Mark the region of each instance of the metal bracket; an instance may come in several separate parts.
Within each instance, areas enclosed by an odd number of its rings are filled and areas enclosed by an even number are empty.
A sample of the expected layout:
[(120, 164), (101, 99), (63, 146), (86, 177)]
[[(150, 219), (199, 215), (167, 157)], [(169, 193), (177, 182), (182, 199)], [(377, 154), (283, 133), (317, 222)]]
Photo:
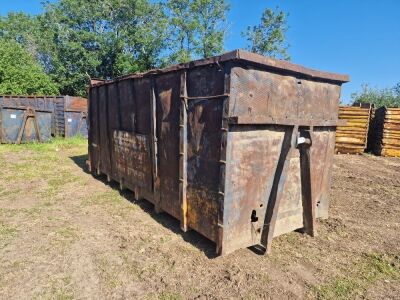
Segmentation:
[(18, 133), (16, 144), (20, 144), (22, 140), (23, 133), (25, 129), (28, 118), (33, 118), (35, 128), (36, 136), (39, 142), (43, 142), (41, 135), (40, 130), (38, 123), (35, 109), (29, 107), (24, 113), (23, 118), (23, 120), (20, 129)]
[(310, 128), (310, 130), (301, 130), (298, 140), (298, 148), (300, 152), (300, 163), (301, 185), (302, 196), (303, 212), (303, 220), (304, 232), (312, 236), (316, 236), (316, 204), (314, 198), (312, 187), (312, 161), (310, 153), (310, 149), (312, 145), (312, 134), (313, 128)]

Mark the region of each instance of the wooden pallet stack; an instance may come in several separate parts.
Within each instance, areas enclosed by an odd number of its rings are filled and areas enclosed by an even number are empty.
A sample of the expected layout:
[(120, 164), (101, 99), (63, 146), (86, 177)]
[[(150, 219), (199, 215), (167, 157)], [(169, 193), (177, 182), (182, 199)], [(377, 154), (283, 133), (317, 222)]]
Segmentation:
[(367, 146), (367, 141), (370, 119), (371, 118), (372, 106), (371, 104), (356, 104), (353, 106), (339, 106), (339, 119), (347, 121), (346, 125), (337, 127), (336, 136), (336, 145), (335, 149), (336, 153), (351, 154), (360, 154), (364, 152)]
[(390, 108), (382, 107), (375, 110), (375, 114), (372, 120), (371, 125), (370, 142), (368, 148), (376, 155), (400, 157), (400, 108)]

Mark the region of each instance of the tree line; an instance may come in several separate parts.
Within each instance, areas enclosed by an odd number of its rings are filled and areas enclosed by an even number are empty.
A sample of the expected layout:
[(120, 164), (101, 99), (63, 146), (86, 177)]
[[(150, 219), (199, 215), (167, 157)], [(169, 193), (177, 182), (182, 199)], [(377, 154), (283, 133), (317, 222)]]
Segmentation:
[(384, 106), (394, 108), (400, 108), (400, 82), (391, 88), (372, 88), (366, 84), (363, 85), (361, 91), (352, 94), (351, 96), (354, 103), (369, 103), (373, 104), (376, 108)]
[[(227, 0), (60, 0), (55, 2), (44, 2), (43, 13), (35, 16), (19, 13), (12, 13), (0, 18), (0, 94), (48, 94), (85, 95), (85, 88), (90, 78), (112, 78), (134, 72), (140, 72), (173, 64), (216, 55), (224, 51), (224, 44), (229, 25), (227, 18), (230, 7)], [(247, 43), (246, 48), (251, 51), (282, 59), (289, 59), (285, 37), (287, 30), (287, 14), (278, 8), (274, 10), (266, 8), (262, 13), (258, 24), (248, 26), (241, 32)]]

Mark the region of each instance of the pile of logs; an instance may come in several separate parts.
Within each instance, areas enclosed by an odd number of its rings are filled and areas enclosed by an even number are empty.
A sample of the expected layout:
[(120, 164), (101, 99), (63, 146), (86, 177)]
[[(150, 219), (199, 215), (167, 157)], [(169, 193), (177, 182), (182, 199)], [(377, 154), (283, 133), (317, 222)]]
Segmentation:
[(339, 119), (347, 121), (346, 125), (337, 127), (336, 136), (336, 145), (335, 149), (336, 153), (351, 154), (360, 154), (364, 152), (367, 146), (367, 140), (371, 115), (373, 108), (371, 104), (356, 104), (353, 106), (339, 106)]
[(400, 157), (400, 108), (390, 108), (382, 107), (375, 110), (375, 113), (373, 117), (371, 122), (371, 126), (369, 138), (368, 149), (376, 155)]

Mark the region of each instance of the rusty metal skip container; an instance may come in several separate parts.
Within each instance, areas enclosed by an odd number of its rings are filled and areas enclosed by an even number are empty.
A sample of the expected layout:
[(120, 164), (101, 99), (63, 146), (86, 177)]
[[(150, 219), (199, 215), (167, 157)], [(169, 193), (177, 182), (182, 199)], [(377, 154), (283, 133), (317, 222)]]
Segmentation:
[(47, 141), (53, 136), (71, 137), (79, 134), (87, 138), (87, 99), (79, 97), (63, 96), (12, 96), (0, 95), (0, 143), (15, 143), (17, 144), (36, 141), (37, 142), (43, 142)]
[(193, 229), (216, 243), (216, 254), (223, 255), (240, 248), (259, 245), (270, 251), (273, 237), (298, 229), (314, 236), (316, 232), (316, 217), (328, 218), (328, 197), (332, 168), (341, 84), (348, 81), (348, 76), (311, 70), (288, 62), (275, 60), (241, 50), (237, 50), (219, 56), (102, 82), (97, 81), (92, 84), (89, 94), (89, 155), (91, 172), (95, 174), (106, 174), (108, 179), (118, 181), (122, 187), (134, 191), (136, 198), (144, 198), (153, 203), (157, 212), (164, 211), (180, 220), (182, 230)]
[(17, 96), (0, 96), (0, 143), (14, 143), (18, 144), (35, 141), (42, 142), (46, 141), (50, 139), (53, 131), (53, 120), (54, 102), (56, 97)]

